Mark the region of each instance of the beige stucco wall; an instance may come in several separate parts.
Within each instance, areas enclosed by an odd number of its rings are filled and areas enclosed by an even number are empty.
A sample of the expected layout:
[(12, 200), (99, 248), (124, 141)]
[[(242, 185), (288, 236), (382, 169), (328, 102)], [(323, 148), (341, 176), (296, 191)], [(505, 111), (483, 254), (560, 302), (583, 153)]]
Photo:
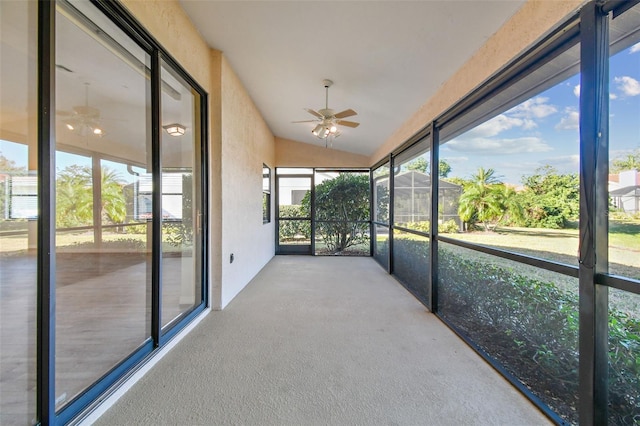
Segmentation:
[(547, 34), (560, 23), (586, 3), (586, 0), (530, 0), (494, 34), (454, 75), (441, 86), (434, 96), (429, 99), (384, 142), (369, 159), (371, 165), (380, 160), (478, 86), (501, 69), (513, 59)]
[[(276, 137), (275, 151), (276, 167), (334, 167), (338, 168), (359, 167), (369, 167), (369, 157), (334, 149), (328, 149), (322, 146), (318, 146), (299, 142), (287, 139)], [(334, 145), (339, 145), (338, 139)]]
[[(176, 0), (157, 1), (147, 0), (123, 0), (122, 3), (180, 64), (209, 93), (209, 218), (209, 279), (211, 306), (215, 309), (221, 309), (243, 288), (274, 254), (274, 222), (262, 225), (262, 162), (275, 167), (275, 145), (274, 138), (249, 96), (221, 52), (209, 48)], [(229, 264), (229, 256), (233, 252), (235, 256), (234, 264)]]
[[(275, 163), (274, 137), (244, 87), (223, 55), (221, 71), (222, 91), (221, 95), (222, 109), (222, 257), (222, 284), (221, 307), (225, 307), (253, 277), (274, 255), (275, 245), (274, 222), (263, 224), (262, 217), (262, 174), (263, 162), (272, 168)], [(230, 263), (230, 256), (233, 252), (234, 262)]]

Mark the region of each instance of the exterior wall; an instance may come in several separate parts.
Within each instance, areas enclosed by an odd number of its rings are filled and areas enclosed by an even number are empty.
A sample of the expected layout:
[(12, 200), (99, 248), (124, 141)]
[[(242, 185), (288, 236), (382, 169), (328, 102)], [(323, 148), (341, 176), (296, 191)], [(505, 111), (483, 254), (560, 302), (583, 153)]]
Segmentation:
[[(267, 126), (245, 89), (225, 58), (223, 56), (222, 61), (222, 186), (222, 280), (221, 309), (234, 298), (273, 256), (275, 251), (274, 222), (263, 224), (262, 217), (262, 168), (264, 163), (273, 168), (275, 163), (274, 137)], [(234, 262), (230, 263), (230, 255), (234, 253)]]
[(368, 157), (361, 155), (333, 149), (327, 149), (321, 146), (317, 146), (276, 137), (275, 142), (276, 167), (334, 167), (338, 168), (345, 167), (369, 167), (370, 163)]
[(501, 69), (510, 61), (540, 39), (584, 4), (585, 0), (530, 0), (508, 21), (447, 81), (443, 84), (433, 97), (429, 99), (370, 157), (370, 164), (374, 164), (383, 158), (433, 120)]

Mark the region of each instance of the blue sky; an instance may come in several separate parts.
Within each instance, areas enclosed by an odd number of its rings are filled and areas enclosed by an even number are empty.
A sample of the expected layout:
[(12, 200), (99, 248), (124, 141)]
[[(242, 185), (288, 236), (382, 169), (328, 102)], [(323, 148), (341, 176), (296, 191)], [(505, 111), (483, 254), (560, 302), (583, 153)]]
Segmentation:
[[(453, 167), (450, 176), (469, 178), (480, 167), (493, 168), (502, 181), (520, 186), (523, 175), (532, 175), (540, 166), (551, 165), (561, 173), (579, 173), (579, 142), (578, 115), (580, 75), (576, 75), (533, 97), (441, 146), (440, 158), (446, 160)], [(621, 157), (640, 147), (640, 42), (611, 57), (610, 80), (610, 159)]]

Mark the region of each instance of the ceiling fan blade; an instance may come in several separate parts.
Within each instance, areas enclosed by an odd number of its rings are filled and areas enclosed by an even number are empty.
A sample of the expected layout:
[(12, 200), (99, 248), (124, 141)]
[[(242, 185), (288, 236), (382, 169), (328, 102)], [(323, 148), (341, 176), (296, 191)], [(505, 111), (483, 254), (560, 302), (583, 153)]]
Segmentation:
[(305, 108), (306, 111), (311, 114), (317, 117), (317, 118), (324, 119), (324, 116), (322, 115), (318, 112), (314, 110), (307, 108)]
[(290, 123), (303, 123), (318, 122), (318, 120), (305, 120), (301, 121), (293, 121)]
[(359, 127), (360, 123), (351, 121), (341, 120), (336, 120), (336, 124), (353, 128)]
[(335, 114), (334, 117), (338, 119), (344, 118), (352, 116), (357, 115), (357, 112), (351, 109), (346, 109), (348, 110), (345, 110)]

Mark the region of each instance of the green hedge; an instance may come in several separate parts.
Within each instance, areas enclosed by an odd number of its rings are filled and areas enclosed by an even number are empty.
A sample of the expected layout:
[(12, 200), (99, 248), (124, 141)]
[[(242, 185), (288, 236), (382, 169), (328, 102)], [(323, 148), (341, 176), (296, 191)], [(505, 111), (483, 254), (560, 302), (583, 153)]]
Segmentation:
[[(575, 292), (570, 292), (550, 281), (525, 272), (516, 263), (496, 258), (495, 264), (481, 259), (485, 255), (440, 243), (438, 257), (438, 312), (492, 357), (498, 361), (546, 404), (567, 421), (577, 424), (578, 394), (578, 338), (579, 320), (577, 286)], [(609, 314), (609, 412), (610, 424), (640, 424), (640, 319), (621, 311), (612, 309)], [(426, 262), (427, 245), (423, 241), (402, 238), (399, 246), (402, 253), (395, 253), (409, 263)], [(419, 275), (424, 276), (424, 269), (415, 264), (411, 269), (423, 271)]]

